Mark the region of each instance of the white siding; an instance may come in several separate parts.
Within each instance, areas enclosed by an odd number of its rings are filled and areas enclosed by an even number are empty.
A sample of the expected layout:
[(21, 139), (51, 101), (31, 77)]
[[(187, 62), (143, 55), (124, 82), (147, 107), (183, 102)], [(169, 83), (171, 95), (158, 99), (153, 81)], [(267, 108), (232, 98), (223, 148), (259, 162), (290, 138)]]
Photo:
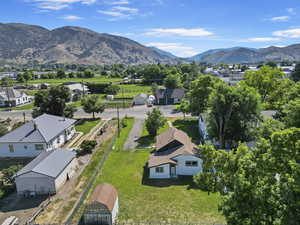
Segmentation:
[(64, 185), (67, 180), (67, 176), (68, 174), (69, 178), (73, 177), (75, 173), (76, 168), (78, 165), (77, 160), (75, 157), (73, 160), (64, 170), (55, 180), (55, 187), (57, 191), (62, 185)]
[(2, 143), (4, 144), (0, 144), (0, 157), (29, 157), (29, 158), (38, 156), (43, 150), (36, 150), (35, 148), (35, 144), (43, 144), (46, 151), (47, 147), (46, 143), (11, 143), (11, 145), (13, 145), (14, 152), (10, 152), (9, 147), (10, 143)]
[(165, 179), (170, 178), (170, 165), (168, 164), (164, 164), (166, 165), (156, 166), (159, 167), (163, 167), (164, 169), (163, 173), (156, 173), (156, 167), (154, 167), (150, 168), (150, 178), (153, 179)]
[(112, 217), (112, 223), (114, 224), (117, 218), (119, 210), (119, 201), (118, 196), (117, 198), (114, 205), (112, 212), (111, 211)]
[[(201, 172), (202, 170), (202, 159), (199, 158), (191, 155), (181, 155), (176, 157), (173, 159), (177, 160), (176, 170), (176, 174), (179, 175), (195, 175)], [(196, 161), (198, 162), (198, 166), (196, 167), (186, 166), (186, 161)]]
[(54, 178), (49, 177), (47, 176), (32, 172), (29, 173), (25, 174), (24, 174), (16, 178), (15, 180), (17, 191), (18, 194), (23, 195), (25, 191), (26, 192), (34, 192), (37, 194), (53, 194), (57, 191), (55, 189)]

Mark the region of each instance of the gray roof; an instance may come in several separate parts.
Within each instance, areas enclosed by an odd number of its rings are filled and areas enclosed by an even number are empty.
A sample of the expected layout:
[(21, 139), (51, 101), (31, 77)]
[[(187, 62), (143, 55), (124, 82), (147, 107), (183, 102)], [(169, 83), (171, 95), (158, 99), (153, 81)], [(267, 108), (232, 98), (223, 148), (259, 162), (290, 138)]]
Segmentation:
[(0, 87), (0, 95), (3, 99), (8, 100), (8, 96), (10, 100), (22, 97), (22, 95), (25, 93), (20, 91), (13, 89), (15, 88), (9, 87)]
[(174, 89), (165, 89), (165, 90), (163, 89), (157, 90), (155, 93), (157, 99), (164, 98), (176, 98), (181, 99), (183, 98), (185, 94), (185, 90), (182, 88), (178, 88)]
[(49, 151), (44, 151), (32, 161), (14, 175), (14, 178), (27, 173), (32, 172), (33, 172), (45, 175), (51, 177), (55, 178), (59, 176), (61, 172), (65, 169), (76, 156), (76, 154), (74, 151), (62, 149), (55, 149), (57, 150)]
[(47, 114), (44, 114), (40, 116), (25, 124), (0, 138), (0, 143), (39, 143), (47, 143), (50, 141), (66, 129), (75, 124), (76, 120), (60, 117)]

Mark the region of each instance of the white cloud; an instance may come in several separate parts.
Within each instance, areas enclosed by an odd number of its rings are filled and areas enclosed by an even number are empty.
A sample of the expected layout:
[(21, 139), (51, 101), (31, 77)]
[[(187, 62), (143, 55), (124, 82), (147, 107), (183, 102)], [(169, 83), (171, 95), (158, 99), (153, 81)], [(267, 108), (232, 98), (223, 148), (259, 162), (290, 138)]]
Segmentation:
[(286, 8), (287, 12), (293, 15), (297, 14), (296, 13), (295, 9), (293, 8), (287, 8), (287, 10)]
[(296, 28), (294, 29), (290, 29), (277, 31), (273, 32), (273, 35), (276, 36), (280, 37), (295, 38), (300, 38), (300, 28)]
[(179, 43), (168, 43), (153, 42), (151, 43), (145, 44), (150, 47), (155, 47), (160, 49), (166, 51), (170, 52), (177, 56), (184, 57), (188, 57), (196, 55), (198, 52), (195, 51), (193, 47), (184, 45), (185, 44)]
[(288, 16), (280, 16), (276, 17), (273, 17), (269, 20), (276, 22), (285, 22), (289, 21), (290, 17)]
[(202, 28), (191, 29), (181, 28), (168, 29), (162, 28), (154, 28), (156, 29), (151, 29), (143, 34), (153, 36), (172, 36), (174, 35), (186, 37), (198, 37), (209, 36), (213, 35), (213, 33)]
[(242, 42), (268, 42), (279, 41), (283, 40), (281, 38), (273, 37), (253, 37), (255, 38), (250, 38), (243, 40), (239, 41)]
[(127, 0), (121, 0), (117, 1), (107, 2), (107, 4), (114, 5), (128, 5), (129, 3), (129, 1)]
[(66, 15), (61, 18), (67, 20), (73, 21), (78, 20), (80, 20), (84, 18), (74, 15)]
[(139, 11), (140, 10), (136, 8), (132, 8), (120, 6), (113, 6), (111, 9), (107, 10), (98, 10), (98, 13), (112, 17), (107, 20), (112, 21), (116, 21), (122, 19), (131, 19), (133, 16), (138, 15)]
[(98, 0), (24, 0), (27, 2), (34, 3), (37, 7), (41, 9), (52, 10), (60, 10), (68, 7), (72, 4), (76, 3), (80, 3), (86, 5), (90, 5), (96, 2)]

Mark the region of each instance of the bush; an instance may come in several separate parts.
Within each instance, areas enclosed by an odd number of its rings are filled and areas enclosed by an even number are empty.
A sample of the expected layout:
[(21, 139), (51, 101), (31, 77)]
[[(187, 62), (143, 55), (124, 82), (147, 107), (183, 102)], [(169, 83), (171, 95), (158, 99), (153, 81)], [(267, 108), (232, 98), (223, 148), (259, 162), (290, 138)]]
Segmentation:
[(94, 148), (96, 147), (97, 143), (95, 140), (84, 140), (81, 144), (80, 146), (81, 150), (79, 154), (80, 155), (91, 154)]

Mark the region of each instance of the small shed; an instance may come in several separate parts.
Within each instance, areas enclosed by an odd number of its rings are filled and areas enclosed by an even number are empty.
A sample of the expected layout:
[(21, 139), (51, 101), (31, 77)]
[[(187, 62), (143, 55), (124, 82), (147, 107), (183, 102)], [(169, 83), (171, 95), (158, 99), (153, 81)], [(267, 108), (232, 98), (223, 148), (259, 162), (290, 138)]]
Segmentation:
[(117, 218), (118, 213), (119, 209), (118, 194), (116, 189), (110, 184), (101, 184), (96, 187), (96, 188), (93, 193), (90, 200), (89, 200), (87, 205), (83, 216), (84, 224), (87, 225), (110, 225), (114, 224)]
[(106, 98), (108, 101), (113, 101), (114, 99), (114, 95), (107, 95)]
[(65, 184), (75, 173), (77, 166), (78, 166), (76, 157), (76, 153), (70, 150), (58, 149), (50, 151), (44, 151), (32, 161), (14, 175), (14, 179), (16, 184), (17, 192), (20, 195), (28, 196), (35, 195), (46, 195), (55, 194), (59, 188)]
[(143, 94), (140, 94), (134, 97), (134, 101), (133, 99), (134, 105), (145, 105), (147, 101), (148, 96), (147, 95), (142, 93)]

